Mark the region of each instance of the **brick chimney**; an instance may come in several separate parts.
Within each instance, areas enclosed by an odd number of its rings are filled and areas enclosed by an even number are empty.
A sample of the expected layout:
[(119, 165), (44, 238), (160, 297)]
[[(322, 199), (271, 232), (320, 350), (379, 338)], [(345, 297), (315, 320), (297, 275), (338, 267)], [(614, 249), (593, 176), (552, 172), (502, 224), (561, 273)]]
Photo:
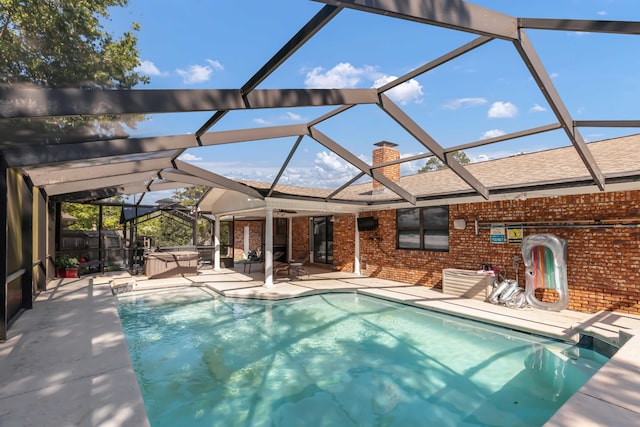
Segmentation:
[[(377, 148), (374, 149), (372, 155), (374, 166), (380, 164), (400, 159), (400, 151), (395, 148), (398, 144), (386, 141), (381, 141), (374, 144)], [(400, 178), (400, 164), (394, 164), (396, 165), (387, 166), (377, 169), (379, 171), (387, 178), (394, 182), (399, 182)], [(372, 189), (373, 193), (379, 193), (385, 190), (384, 185), (373, 179), (373, 187)]]

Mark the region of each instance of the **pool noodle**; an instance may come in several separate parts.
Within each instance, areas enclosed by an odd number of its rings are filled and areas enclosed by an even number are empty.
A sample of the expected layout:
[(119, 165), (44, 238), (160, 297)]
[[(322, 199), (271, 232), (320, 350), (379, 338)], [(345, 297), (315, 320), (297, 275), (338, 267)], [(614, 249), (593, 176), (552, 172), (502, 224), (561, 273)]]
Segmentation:
[(531, 249), (532, 262), (532, 268), (533, 266), (532, 273), (532, 279), (533, 287), (534, 289), (538, 287), (536, 274), (537, 268), (537, 247), (535, 247)]
[(550, 248), (546, 247), (544, 249), (545, 253), (546, 263), (546, 268), (545, 270), (547, 282), (547, 288), (552, 289), (556, 289), (556, 285), (554, 277), (554, 260), (553, 253)]
[(535, 246), (532, 251), (534, 269), (533, 274), (534, 288), (541, 288), (556, 289), (557, 285), (555, 282), (554, 273), (554, 268), (555, 270), (553, 253), (550, 248), (543, 246)]
[(533, 248), (532, 252), (534, 259), (533, 266), (534, 264), (534, 288), (539, 288), (543, 287), (542, 278), (540, 270), (540, 246), (536, 246), (538, 247)]
[(546, 286), (545, 263), (545, 256), (544, 247), (539, 245), (538, 249), (539, 271), (538, 269), (539, 279), (539, 287), (544, 289)]

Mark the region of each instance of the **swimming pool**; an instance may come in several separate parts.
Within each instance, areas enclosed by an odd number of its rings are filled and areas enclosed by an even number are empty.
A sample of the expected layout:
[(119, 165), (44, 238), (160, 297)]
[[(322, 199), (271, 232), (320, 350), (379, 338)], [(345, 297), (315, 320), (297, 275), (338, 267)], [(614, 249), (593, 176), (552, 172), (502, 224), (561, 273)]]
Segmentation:
[(187, 288), (176, 292), (118, 297), (118, 306), (132, 360), (152, 426), (472, 426), (476, 425), (531, 426), (542, 425), (608, 359), (598, 353), (563, 343), (356, 294), (332, 294), (311, 296), (282, 302), (228, 300), (199, 288)]

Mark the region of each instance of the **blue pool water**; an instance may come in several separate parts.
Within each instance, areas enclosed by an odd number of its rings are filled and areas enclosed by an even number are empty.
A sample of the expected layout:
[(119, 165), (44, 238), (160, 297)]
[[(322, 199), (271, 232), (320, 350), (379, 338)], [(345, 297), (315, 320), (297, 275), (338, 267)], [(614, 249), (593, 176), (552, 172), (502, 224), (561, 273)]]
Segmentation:
[(152, 426), (488, 426), (541, 426), (607, 359), (595, 352), (555, 341), (354, 294), (334, 294), (313, 296), (275, 303), (265, 301), (235, 302), (209, 293), (198, 287), (170, 293), (119, 297), (118, 305), (131, 356)]

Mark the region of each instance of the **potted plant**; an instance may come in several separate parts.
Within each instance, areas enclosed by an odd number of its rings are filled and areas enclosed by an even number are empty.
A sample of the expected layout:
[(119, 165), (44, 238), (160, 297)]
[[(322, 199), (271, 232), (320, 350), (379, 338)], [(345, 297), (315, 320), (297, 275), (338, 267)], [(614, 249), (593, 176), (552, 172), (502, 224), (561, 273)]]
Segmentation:
[(56, 256), (55, 264), (57, 272), (57, 277), (62, 278), (77, 278), (79, 269), (79, 262), (77, 258), (66, 255), (62, 255), (57, 257)]

